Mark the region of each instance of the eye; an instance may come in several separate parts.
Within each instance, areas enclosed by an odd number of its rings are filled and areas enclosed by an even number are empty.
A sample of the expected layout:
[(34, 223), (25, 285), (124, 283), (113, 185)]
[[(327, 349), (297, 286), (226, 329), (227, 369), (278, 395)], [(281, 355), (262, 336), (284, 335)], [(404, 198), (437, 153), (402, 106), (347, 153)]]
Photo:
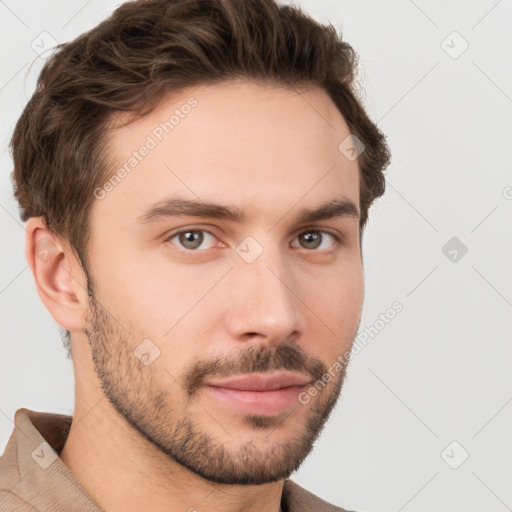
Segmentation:
[(212, 234), (204, 230), (194, 229), (188, 229), (174, 234), (166, 239), (167, 242), (175, 243), (171, 240), (177, 239), (182, 248), (189, 250), (195, 250), (201, 247), (204, 241), (208, 246), (201, 249), (207, 249), (213, 247), (216, 239)]
[(299, 234), (297, 239), (303, 248), (311, 250), (317, 250), (329, 252), (333, 251), (340, 243), (340, 239), (334, 235), (325, 231), (319, 230), (309, 230)]
[[(215, 236), (203, 229), (187, 229), (175, 233), (165, 239), (165, 242), (169, 242), (174, 244), (183, 249), (191, 251), (204, 250), (214, 247), (217, 240)], [(294, 239), (299, 241), (300, 247), (311, 251), (328, 253), (334, 251), (337, 246), (341, 244), (341, 238), (326, 231), (315, 229), (302, 232)]]

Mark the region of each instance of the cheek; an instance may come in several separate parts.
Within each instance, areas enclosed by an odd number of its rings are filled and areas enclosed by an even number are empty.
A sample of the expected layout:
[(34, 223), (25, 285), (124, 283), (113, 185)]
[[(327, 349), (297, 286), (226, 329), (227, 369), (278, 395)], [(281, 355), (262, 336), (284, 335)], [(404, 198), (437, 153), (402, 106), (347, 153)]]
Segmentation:
[(134, 280), (128, 293), (131, 297), (127, 310), (132, 312), (131, 321), (140, 334), (143, 330), (161, 349), (161, 363), (177, 378), (182, 371), (198, 360), (205, 358), (204, 348), (209, 346), (212, 340), (219, 338), (218, 329), (222, 311), (226, 306), (223, 302), (222, 284), (217, 284), (226, 269), (214, 270), (191, 265), (186, 271), (176, 272), (172, 269), (161, 269), (160, 273), (155, 270), (147, 273), (145, 280)]
[(307, 298), (303, 303), (317, 315), (307, 313), (308, 317), (315, 326), (315, 331), (322, 330), (332, 341), (332, 350), (336, 353), (349, 347), (356, 335), (361, 314), (364, 294), (364, 278), (361, 266), (354, 266), (332, 275), (328, 278), (314, 284), (310, 283), (306, 286), (304, 294)]
[[(179, 265), (165, 258), (165, 252), (158, 252), (158, 257), (152, 258), (127, 250), (120, 254), (118, 259), (110, 257), (103, 259), (103, 264), (97, 264), (94, 273), (98, 296), (125, 342), (133, 349), (146, 339), (151, 340), (161, 353), (156, 361), (156, 367), (163, 365), (171, 374), (176, 376), (194, 360), (204, 358), (200, 351), (202, 341), (213, 336), (212, 328), (218, 325), (220, 310), (222, 306), (222, 283), (217, 284), (230, 267), (226, 264), (210, 265)], [(97, 261), (102, 261), (102, 256), (115, 254), (113, 246), (104, 245), (105, 252), (100, 254)]]
[[(142, 251), (132, 250), (116, 251), (112, 245), (109, 247), (105, 244), (106, 251), (96, 260), (103, 262), (97, 266), (95, 274), (101, 293), (123, 317), (130, 319), (141, 328), (151, 326), (161, 335), (165, 333), (189, 311), (194, 310), (196, 304), (215, 284), (225, 269), (202, 265), (186, 265), (177, 263), (168, 257), (163, 247), (157, 248), (149, 255)], [(119, 258), (113, 258), (112, 254), (117, 254)]]

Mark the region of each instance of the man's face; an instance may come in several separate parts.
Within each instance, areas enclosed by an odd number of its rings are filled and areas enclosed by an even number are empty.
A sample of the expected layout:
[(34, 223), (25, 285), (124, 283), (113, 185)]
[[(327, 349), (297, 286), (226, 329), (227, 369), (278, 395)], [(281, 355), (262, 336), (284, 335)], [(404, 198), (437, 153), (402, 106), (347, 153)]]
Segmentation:
[[(260, 484), (288, 477), (305, 459), (339, 397), (345, 371), (332, 372), (333, 364), (350, 349), (359, 325), (363, 296), (363, 274), (359, 238), (359, 220), (356, 215), (342, 214), (314, 220), (298, 217), (303, 210), (314, 210), (335, 200), (359, 206), (359, 174), (357, 162), (348, 160), (337, 148), (351, 132), (326, 93), (317, 88), (303, 94), (242, 81), (192, 89), (167, 97), (151, 114), (129, 125), (110, 131), (109, 147), (119, 169), (138, 152), (113, 185), (99, 190), (92, 212), (92, 235), (89, 251), (93, 296), (88, 314), (87, 332), (95, 368), (106, 396), (128, 423), (162, 452), (204, 478), (225, 484)], [(216, 205), (243, 212), (246, 219), (216, 216), (211, 209), (197, 216), (189, 209), (186, 214), (157, 215), (141, 220), (152, 206), (170, 198)], [(321, 391), (299, 400), (315, 382)], [(268, 387), (266, 391), (254, 390), (258, 383)], [(331, 368), (331, 377), (318, 384)], [(247, 383), (236, 379), (253, 375)]]

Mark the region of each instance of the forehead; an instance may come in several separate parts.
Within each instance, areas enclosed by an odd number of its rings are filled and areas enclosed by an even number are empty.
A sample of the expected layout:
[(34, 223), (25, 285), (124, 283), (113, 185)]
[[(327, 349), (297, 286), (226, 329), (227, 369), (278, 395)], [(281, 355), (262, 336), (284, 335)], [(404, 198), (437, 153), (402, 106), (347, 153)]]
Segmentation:
[[(113, 175), (104, 198), (92, 207), (97, 215), (115, 220), (135, 219), (148, 205), (171, 193), (193, 198), (204, 198), (210, 201), (237, 203), (262, 207), (261, 214), (268, 214), (268, 207), (281, 203), (289, 207), (303, 197), (306, 202), (327, 199), (338, 192), (350, 198), (357, 204), (359, 200), (359, 172), (357, 162), (348, 160), (339, 150), (339, 144), (351, 134), (347, 124), (325, 91), (319, 88), (304, 90), (262, 85), (247, 81), (235, 81), (206, 86), (191, 87), (166, 96), (150, 114), (127, 125), (112, 129), (107, 133), (109, 155)], [(124, 114), (118, 117), (119, 123), (128, 119)]]

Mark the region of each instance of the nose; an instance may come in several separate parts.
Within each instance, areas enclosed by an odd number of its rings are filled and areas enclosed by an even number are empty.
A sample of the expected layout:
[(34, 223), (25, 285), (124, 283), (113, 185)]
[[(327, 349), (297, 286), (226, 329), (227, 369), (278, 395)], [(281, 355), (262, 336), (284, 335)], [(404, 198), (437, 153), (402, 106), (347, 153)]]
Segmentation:
[(299, 284), (293, 277), (290, 267), (277, 251), (271, 254), (269, 250), (265, 250), (261, 256), (250, 264), (241, 259), (236, 262), (235, 267), (230, 274), (230, 278), (226, 316), (227, 328), (232, 339), (245, 342), (258, 339), (270, 347), (279, 345), (288, 340), (296, 341), (305, 331), (305, 319), (301, 310), (302, 303), (300, 295)]

